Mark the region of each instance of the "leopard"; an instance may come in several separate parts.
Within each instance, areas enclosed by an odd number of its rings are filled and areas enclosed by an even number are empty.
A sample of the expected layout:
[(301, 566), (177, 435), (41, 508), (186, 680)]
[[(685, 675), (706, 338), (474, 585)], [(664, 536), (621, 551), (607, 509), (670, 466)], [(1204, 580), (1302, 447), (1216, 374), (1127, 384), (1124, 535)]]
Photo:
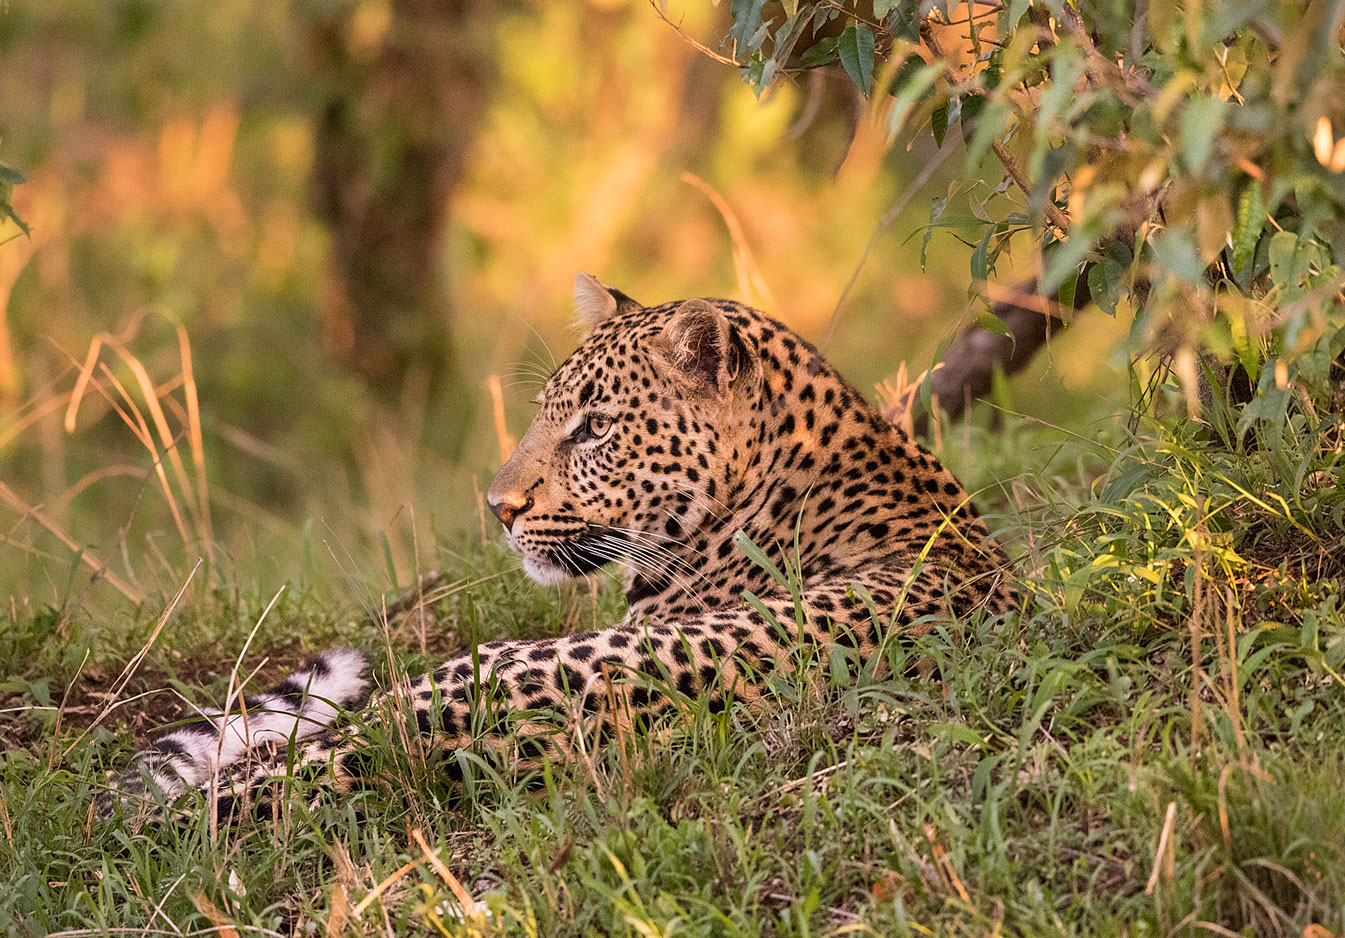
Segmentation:
[[(894, 640), (909, 644), (942, 624), (953, 626), (973, 615), (1007, 617), (1019, 603), (1008, 558), (960, 483), (922, 444), (888, 420), (809, 342), (773, 317), (740, 302), (705, 297), (646, 306), (586, 273), (574, 285), (575, 308), (584, 339), (543, 384), (530, 425), (490, 484), (485, 500), (527, 576), (544, 586), (591, 576), (613, 564), (620, 570), (627, 612), (611, 627), (542, 639), (488, 641), (368, 699), (361, 654), (344, 649), (329, 653), (232, 714), (220, 711), (157, 733), (95, 800), (104, 815), (130, 809), (155, 818), (189, 789), (202, 789), (218, 817), (235, 818), (277, 810), (289, 782), (302, 777), (316, 800), (379, 781), (369, 726), (398, 712), (424, 752), (485, 754), (519, 770), (575, 759), (576, 752), (664, 718), (688, 700), (704, 697), (711, 709), (759, 701), (763, 676), (812, 665), (800, 649), (836, 647), (870, 661)], [(362, 719), (339, 723), (339, 714), (360, 700), (368, 701)], [(461, 772), (462, 760), (444, 757), (436, 763), (444, 773)]]

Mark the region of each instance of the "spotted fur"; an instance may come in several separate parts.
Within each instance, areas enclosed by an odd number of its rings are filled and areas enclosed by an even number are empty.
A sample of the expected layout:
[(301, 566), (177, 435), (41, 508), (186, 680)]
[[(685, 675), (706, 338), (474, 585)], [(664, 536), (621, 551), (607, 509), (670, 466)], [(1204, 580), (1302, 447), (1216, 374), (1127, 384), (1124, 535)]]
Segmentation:
[[(915, 635), (980, 608), (999, 615), (1015, 603), (1003, 572), (1005, 559), (957, 481), (924, 449), (891, 425), (806, 341), (759, 311), (728, 300), (696, 299), (646, 307), (582, 274), (575, 295), (589, 336), (544, 385), (536, 418), (489, 489), (488, 501), (532, 579), (556, 583), (614, 562), (624, 568), (628, 613), (616, 627), (546, 640), (490, 642), (379, 698), (367, 719), (407, 711), (431, 751), (474, 749), (519, 766), (568, 757), (577, 745), (670, 710), (679, 695), (710, 694), (711, 705), (756, 696), (754, 676), (782, 665), (799, 643), (838, 643), (870, 656), (891, 636)], [(365, 731), (349, 726), (328, 730), (297, 746), (291, 761), (278, 740), (258, 746), (228, 770), (213, 800), (227, 814), (255, 808), (293, 772), (340, 791), (371, 774)], [(742, 549), (742, 538), (802, 569), (801, 603)]]

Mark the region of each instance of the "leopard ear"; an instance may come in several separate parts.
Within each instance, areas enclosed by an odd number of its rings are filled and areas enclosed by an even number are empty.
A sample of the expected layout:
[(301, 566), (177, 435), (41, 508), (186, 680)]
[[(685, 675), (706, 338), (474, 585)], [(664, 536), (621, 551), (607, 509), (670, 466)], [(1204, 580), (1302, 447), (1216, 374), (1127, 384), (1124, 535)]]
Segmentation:
[(666, 344), (667, 356), (674, 367), (708, 385), (717, 395), (724, 396), (738, 374), (739, 356), (735, 345), (731, 340), (730, 327), (722, 311), (704, 300), (696, 299), (683, 302), (674, 313), (664, 330), (663, 338)]
[(573, 294), (575, 302), (577, 321), (586, 328), (590, 329), (600, 324), (622, 310), (632, 308), (640, 308), (640, 304), (623, 293), (602, 283), (590, 274), (579, 272), (574, 281)]

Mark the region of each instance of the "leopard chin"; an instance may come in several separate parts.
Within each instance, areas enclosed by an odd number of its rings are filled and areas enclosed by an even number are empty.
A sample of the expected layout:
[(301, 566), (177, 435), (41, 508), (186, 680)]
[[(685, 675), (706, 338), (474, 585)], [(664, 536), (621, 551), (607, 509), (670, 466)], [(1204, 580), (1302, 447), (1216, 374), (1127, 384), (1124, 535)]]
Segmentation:
[(564, 567), (548, 558), (525, 554), (522, 559), (522, 566), (526, 575), (535, 582), (544, 586), (556, 586), (573, 579), (576, 574), (572, 573)]
[(590, 574), (615, 559), (612, 554), (597, 549), (601, 538), (587, 533), (553, 548), (535, 553), (525, 553), (523, 557), (523, 569), (528, 576), (540, 584), (550, 586)]

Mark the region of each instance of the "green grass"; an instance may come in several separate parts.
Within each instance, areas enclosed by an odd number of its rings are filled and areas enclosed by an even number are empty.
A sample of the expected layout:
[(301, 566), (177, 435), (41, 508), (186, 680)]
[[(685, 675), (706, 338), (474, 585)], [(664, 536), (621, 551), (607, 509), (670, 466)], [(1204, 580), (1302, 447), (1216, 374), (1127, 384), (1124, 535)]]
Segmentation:
[[(719, 714), (697, 700), (656, 732), (628, 737), (593, 760), (516, 779), (468, 758), (465, 784), (420, 783), (394, 796), (375, 789), (308, 811), (297, 803), (274, 825), (212, 830), (201, 820), (138, 833), (88, 822), (88, 803), (106, 768), (122, 763), (130, 749), (129, 717), (174, 712), (174, 695), (160, 693), (126, 705), (85, 735), (121, 665), (144, 644), (166, 602), (98, 621), (77, 602), (16, 612), (0, 631), (0, 739), (0, 923), (8, 934), (120, 934), (123, 928), (188, 934), (230, 924), (241, 934), (771, 935), (1303, 935), (1305, 927), (1345, 928), (1345, 619), (1338, 600), (1343, 505), (1331, 429), (1290, 411), (1227, 446), (1218, 421), (1147, 423), (1134, 433), (1108, 427), (1102, 447), (1015, 419), (994, 435), (973, 428), (949, 436), (949, 457), (992, 509), (992, 523), (1022, 556), (1027, 601), (1021, 617), (936, 631), (917, 648), (940, 664), (940, 683), (821, 650), (808, 679), (771, 678), (765, 706), (736, 705)], [(618, 618), (617, 591), (545, 590), (527, 583), (504, 552), (467, 532), (439, 537), (433, 559), (466, 587), (438, 605), (425, 652), (414, 625), (373, 625), (378, 578), (287, 588), (259, 628), (247, 661), (269, 673), (319, 647), (346, 642), (374, 653), (379, 674), (418, 669), (477, 639), (555, 634)], [(233, 661), (279, 584), (190, 588), (122, 696), (167, 687), (200, 700), (222, 697)], [(456, 878), (492, 912), (479, 927), (452, 917), (453, 891), (410, 837), (418, 827)], [(354, 917), (371, 890), (412, 860), (420, 861)], [(388, 751), (386, 761), (422, 778), (426, 767)]]

